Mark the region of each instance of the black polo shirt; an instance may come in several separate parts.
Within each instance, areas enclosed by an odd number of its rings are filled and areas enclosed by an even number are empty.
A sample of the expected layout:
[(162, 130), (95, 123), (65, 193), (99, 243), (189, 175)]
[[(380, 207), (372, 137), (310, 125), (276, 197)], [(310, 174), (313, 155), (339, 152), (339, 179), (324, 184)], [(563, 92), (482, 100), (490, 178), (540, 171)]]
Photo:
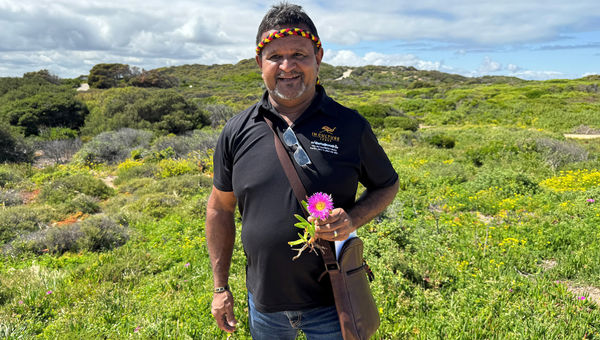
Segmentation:
[[(324, 270), (322, 258), (312, 253), (305, 252), (296, 261), (291, 260), (297, 253), (286, 243), (298, 239), (298, 233), (303, 231), (293, 226), (297, 221), (293, 214), (303, 214), (276, 154), (272, 132), (263, 117), (268, 114), (280, 136), (288, 125), (272, 107), (265, 92), (262, 100), (229, 120), (220, 135), (214, 156), (214, 186), (221, 191), (234, 192), (242, 218), (242, 241), (247, 260), (247, 288), (253, 295), (255, 305), (259, 311), (270, 312), (304, 309), (334, 304), (329, 278), (317, 281)], [(395, 183), (397, 175), (366, 120), (355, 111), (342, 106), (328, 97), (321, 86), (317, 86), (317, 94), (309, 107), (291, 126), (303, 148), (308, 154), (313, 164), (302, 168), (293, 161), (309, 196), (315, 192), (324, 192), (332, 195), (335, 207), (351, 208), (355, 201), (358, 182), (370, 189), (387, 187)], [(291, 156), (294, 150), (286, 147)]]

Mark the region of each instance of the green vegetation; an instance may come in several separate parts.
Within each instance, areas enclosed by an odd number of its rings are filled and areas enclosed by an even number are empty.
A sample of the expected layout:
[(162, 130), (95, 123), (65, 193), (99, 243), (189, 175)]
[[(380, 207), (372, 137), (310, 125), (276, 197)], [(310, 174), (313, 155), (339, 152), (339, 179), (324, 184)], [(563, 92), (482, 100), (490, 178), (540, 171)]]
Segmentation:
[[(365, 241), (367, 259), (376, 276), (372, 286), (383, 320), (376, 339), (509, 339), (600, 338), (600, 232), (600, 141), (596, 139), (565, 139), (564, 133), (590, 134), (600, 132), (600, 78), (592, 76), (576, 80), (528, 81), (505, 77), (470, 78), (403, 67), (359, 67), (343, 78), (348, 68), (322, 65), (320, 78), (329, 95), (368, 118), (399, 175), (401, 190), (385, 212), (358, 231)], [(73, 89), (80, 81), (59, 79), (45, 71), (28, 73), (22, 78), (0, 78), (0, 217), (0, 338), (172, 338), (225, 339), (228, 335), (218, 330), (210, 314), (212, 281), (204, 231), (205, 206), (212, 184), (212, 152), (221, 127), (234, 113), (256, 101), (263, 92), (259, 71), (250, 59), (234, 65), (188, 65), (141, 72), (132, 69), (109, 88), (76, 93)], [(245, 261), (238, 235), (229, 282), (237, 302), (235, 309), (240, 325), (232, 339), (249, 339), (245, 293)], [(38, 106), (48, 98), (48, 107)], [(29, 118), (20, 118), (25, 109)]]

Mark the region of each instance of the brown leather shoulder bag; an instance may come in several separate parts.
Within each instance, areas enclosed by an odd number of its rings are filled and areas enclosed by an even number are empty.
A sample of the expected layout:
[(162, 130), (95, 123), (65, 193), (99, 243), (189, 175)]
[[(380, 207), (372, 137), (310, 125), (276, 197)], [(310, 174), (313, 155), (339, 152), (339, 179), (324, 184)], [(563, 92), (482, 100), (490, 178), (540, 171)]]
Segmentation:
[[(375, 279), (363, 256), (363, 241), (357, 236), (346, 241), (339, 254), (339, 260), (335, 259), (335, 254), (328, 241), (320, 239), (316, 240), (320, 246), (326, 272), (329, 274), (339, 319), (344, 340), (367, 340), (376, 332), (380, 324), (380, 320), (378, 310), (368, 282)], [(289, 156), (277, 134), (270, 119), (265, 116), (265, 120), (273, 132), (275, 145), (278, 157), (299, 203), (306, 198), (306, 191), (295, 169)]]

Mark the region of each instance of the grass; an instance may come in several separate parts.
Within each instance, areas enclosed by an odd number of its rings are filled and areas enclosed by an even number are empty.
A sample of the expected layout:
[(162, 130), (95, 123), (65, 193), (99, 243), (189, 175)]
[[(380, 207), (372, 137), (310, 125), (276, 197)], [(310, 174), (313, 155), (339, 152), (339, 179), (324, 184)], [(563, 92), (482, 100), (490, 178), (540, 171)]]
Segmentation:
[[(584, 123), (593, 129), (600, 126), (589, 110), (597, 112), (597, 103), (586, 100), (599, 94), (583, 91), (591, 80), (559, 82), (518, 82), (514, 84), (467, 85), (392, 91), (386, 88), (357, 96), (339, 86), (331, 90), (343, 103), (377, 102), (412, 111), (411, 115), (430, 126), (413, 132), (395, 128), (375, 129), (400, 177), (401, 190), (386, 211), (358, 231), (365, 242), (367, 259), (377, 278), (371, 285), (383, 320), (376, 339), (600, 339), (600, 303), (591, 292), (600, 287), (600, 174), (600, 140), (566, 141), (561, 135)], [(0, 164), (1, 192), (20, 193), (26, 200), (1, 208), (0, 216), (11, 216), (21, 223), (2, 226), (0, 265), (0, 338), (165, 338), (224, 339), (228, 336), (217, 328), (210, 313), (212, 281), (204, 233), (205, 204), (211, 185), (210, 152), (180, 157), (158, 153), (150, 147), (115, 165), (83, 165), (74, 163), (42, 169)], [(81, 247), (59, 253), (9, 252), (7, 246), (18, 237), (92, 218), (94, 213), (64, 211), (64, 202), (51, 195), (63, 194), (69, 201), (78, 191), (83, 182), (101, 213), (127, 225), (128, 242), (100, 249)], [(249, 339), (245, 285), (245, 258), (239, 241), (240, 223), (238, 215), (238, 232), (230, 278), (239, 326), (232, 339)], [(115, 189), (106, 189), (98, 180), (114, 178)]]

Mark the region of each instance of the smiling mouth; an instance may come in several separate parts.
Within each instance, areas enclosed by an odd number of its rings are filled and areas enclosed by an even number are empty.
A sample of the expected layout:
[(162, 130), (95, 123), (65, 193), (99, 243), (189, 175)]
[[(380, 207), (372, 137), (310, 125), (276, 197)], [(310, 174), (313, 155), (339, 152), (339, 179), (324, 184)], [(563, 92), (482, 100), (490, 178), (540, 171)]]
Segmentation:
[(302, 78), (300, 74), (293, 74), (291, 75), (281, 75), (277, 77), (278, 82), (279, 81), (286, 82), (291, 82)]

